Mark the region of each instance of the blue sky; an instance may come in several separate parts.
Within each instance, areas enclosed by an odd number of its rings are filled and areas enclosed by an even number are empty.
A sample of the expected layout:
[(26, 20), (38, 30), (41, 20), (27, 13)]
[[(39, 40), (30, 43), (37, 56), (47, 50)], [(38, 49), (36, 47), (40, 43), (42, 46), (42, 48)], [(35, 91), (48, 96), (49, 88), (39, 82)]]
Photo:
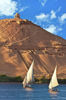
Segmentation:
[(65, 40), (66, 38), (66, 0), (1, 0), (0, 5), (0, 19), (9, 18), (13, 18), (16, 12), (18, 12), (20, 14), (21, 18), (26, 19), (27, 19), (40, 26), (44, 29), (45, 29), (53, 34), (55, 34), (64, 38)]

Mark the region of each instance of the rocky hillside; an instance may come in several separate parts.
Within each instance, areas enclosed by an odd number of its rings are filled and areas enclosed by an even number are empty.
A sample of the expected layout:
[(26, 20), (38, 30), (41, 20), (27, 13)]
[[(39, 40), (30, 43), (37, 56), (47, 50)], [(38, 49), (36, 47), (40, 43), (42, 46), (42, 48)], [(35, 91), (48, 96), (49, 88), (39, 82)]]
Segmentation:
[(57, 36), (50, 33), (38, 26), (27, 20), (21, 19), (20, 20), (20, 16), (17, 14), (14, 19), (6, 19), (0, 20), (0, 74), (5, 74), (11, 76), (20, 76), (24, 77), (29, 68), (30, 65), (33, 60), (35, 61), (34, 68), (34, 74), (36, 77), (43, 76), (47, 77), (47, 78), (51, 76), (56, 65), (58, 66), (57, 72), (58, 78), (62, 78), (62, 79), (66, 78), (66, 40), (62, 39), (62, 38)]

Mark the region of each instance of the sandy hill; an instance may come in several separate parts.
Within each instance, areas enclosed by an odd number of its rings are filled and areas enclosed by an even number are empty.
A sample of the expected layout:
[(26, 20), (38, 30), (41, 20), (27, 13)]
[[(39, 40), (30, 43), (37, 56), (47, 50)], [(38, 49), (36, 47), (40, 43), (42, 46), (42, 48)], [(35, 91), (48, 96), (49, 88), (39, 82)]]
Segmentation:
[(15, 18), (13, 19), (6, 19), (0, 20), (0, 74), (5, 74), (11, 76), (20, 76), (24, 77), (29, 68), (30, 65), (33, 60), (35, 61), (34, 68), (34, 75), (38, 77), (39, 76), (43, 76), (47, 77), (51, 76), (56, 65), (58, 66), (58, 68), (57, 73), (59, 78), (66, 78), (66, 40), (62, 39), (62, 38), (57, 36), (50, 33), (38, 26), (27, 20), (22, 19), (21, 20), (19, 16), (15, 16)]

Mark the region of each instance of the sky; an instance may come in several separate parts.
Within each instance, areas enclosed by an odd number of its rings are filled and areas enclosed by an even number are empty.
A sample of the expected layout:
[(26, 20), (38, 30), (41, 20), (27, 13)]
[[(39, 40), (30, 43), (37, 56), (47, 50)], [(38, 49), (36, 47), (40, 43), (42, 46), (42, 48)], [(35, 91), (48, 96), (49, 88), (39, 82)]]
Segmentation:
[(9, 18), (14, 18), (14, 15), (17, 13), (19, 13), (22, 19), (28, 19), (28, 20), (33, 22), (34, 23), (38, 25), (44, 29), (52, 33), (53, 34), (57, 35), (65, 39), (66, 39), (66, 0), (0, 0), (0, 19)]

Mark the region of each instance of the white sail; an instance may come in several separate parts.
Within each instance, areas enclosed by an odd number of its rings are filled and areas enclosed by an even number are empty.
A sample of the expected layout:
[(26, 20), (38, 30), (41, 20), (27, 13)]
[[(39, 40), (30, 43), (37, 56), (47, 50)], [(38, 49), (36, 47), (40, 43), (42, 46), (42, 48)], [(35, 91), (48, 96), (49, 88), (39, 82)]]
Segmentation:
[(58, 83), (56, 74), (57, 66), (56, 66), (53, 74), (49, 85), (49, 89), (53, 89), (51, 88), (55, 87), (59, 85)]
[(33, 69), (34, 61), (33, 61), (29, 69), (25, 78), (24, 77), (23, 85), (24, 87), (29, 84), (31, 84), (34, 80), (33, 73)]

